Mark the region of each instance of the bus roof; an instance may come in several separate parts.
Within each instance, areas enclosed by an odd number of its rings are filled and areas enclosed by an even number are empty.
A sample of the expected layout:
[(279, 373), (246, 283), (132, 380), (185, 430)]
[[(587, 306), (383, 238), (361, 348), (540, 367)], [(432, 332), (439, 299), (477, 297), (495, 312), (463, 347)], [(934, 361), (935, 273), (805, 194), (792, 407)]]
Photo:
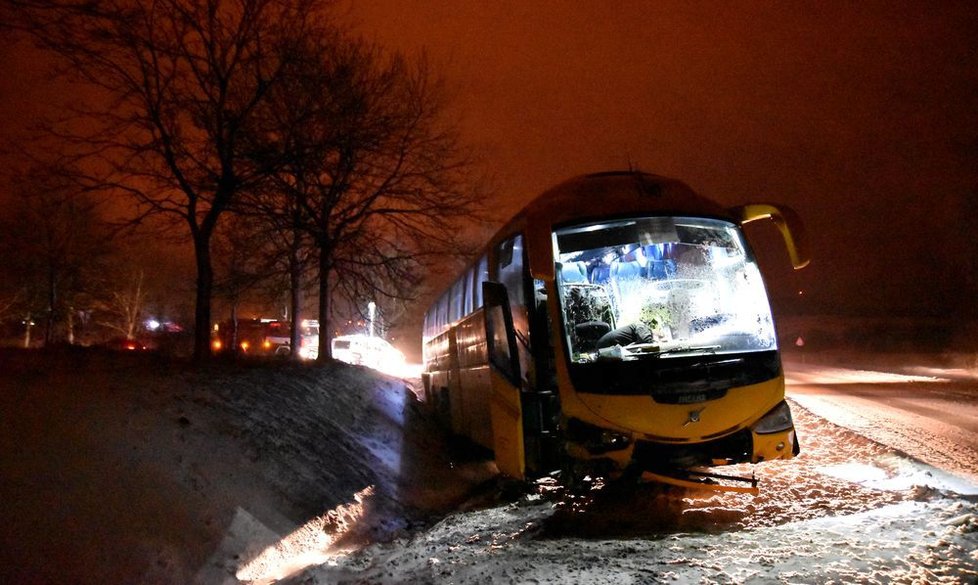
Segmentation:
[(645, 213), (705, 216), (730, 219), (731, 215), (724, 207), (699, 195), (684, 183), (679, 180), (636, 171), (618, 171), (597, 173), (579, 176), (563, 182), (549, 189), (530, 202), (517, 216), (535, 222), (542, 222), (554, 226), (574, 220), (585, 220), (590, 216), (625, 215)]
[(614, 171), (588, 174), (569, 179), (545, 191), (529, 203), (497, 232), (488, 243), (489, 248), (515, 233), (523, 232), (526, 226), (534, 226), (527, 233), (530, 240), (530, 264), (535, 273), (545, 277), (552, 268), (550, 229), (573, 222), (586, 222), (593, 219), (647, 215), (684, 215), (736, 220), (726, 208), (698, 194), (680, 180), (638, 171)]

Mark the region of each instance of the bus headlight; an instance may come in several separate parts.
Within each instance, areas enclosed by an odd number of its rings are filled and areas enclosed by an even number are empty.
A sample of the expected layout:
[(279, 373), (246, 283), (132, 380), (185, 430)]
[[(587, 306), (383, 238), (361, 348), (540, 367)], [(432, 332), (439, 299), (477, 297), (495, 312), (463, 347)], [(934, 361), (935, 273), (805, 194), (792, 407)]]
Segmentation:
[(793, 428), (793, 422), (789, 406), (785, 401), (782, 401), (759, 420), (753, 427), (753, 431), (758, 434), (766, 434), (782, 432)]

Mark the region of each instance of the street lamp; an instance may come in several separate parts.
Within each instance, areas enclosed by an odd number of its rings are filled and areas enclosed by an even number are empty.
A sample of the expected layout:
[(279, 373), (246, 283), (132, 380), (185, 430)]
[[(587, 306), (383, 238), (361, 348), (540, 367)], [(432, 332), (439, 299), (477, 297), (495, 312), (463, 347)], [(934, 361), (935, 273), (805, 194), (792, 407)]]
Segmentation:
[(369, 336), (372, 337), (374, 336), (374, 325), (376, 306), (374, 302), (370, 301), (368, 304), (369, 326)]

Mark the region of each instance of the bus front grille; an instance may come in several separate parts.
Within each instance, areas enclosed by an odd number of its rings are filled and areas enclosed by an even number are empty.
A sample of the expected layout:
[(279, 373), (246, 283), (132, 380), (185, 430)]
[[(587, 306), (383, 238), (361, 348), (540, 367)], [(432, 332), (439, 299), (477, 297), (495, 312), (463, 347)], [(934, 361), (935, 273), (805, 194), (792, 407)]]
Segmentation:
[(753, 450), (751, 433), (747, 428), (736, 433), (716, 440), (693, 444), (671, 444), (646, 441), (637, 441), (632, 459), (641, 469), (651, 471), (667, 469), (714, 465), (719, 459), (728, 463), (737, 463), (750, 461)]

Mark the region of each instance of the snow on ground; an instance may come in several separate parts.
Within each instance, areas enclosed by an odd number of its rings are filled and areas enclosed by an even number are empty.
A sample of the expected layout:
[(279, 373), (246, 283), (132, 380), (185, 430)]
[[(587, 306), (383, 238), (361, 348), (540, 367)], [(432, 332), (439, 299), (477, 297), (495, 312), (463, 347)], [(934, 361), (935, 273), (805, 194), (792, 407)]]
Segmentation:
[(449, 517), (433, 529), (408, 541), (372, 547), (333, 566), (321, 568), (300, 582), (333, 583), (347, 582), (368, 583), (642, 583), (961, 583), (975, 580), (976, 521), (972, 504), (930, 496), (923, 501), (908, 501), (848, 516), (828, 517), (767, 528), (710, 534), (684, 532), (641, 538), (540, 538), (540, 532), (554, 512), (549, 502), (525, 500), (515, 504)]
[[(825, 419), (792, 402), (803, 452), (796, 460), (756, 466), (762, 492), (758, 497), (595, 483), (586, 495), (570, 495), (549, 479), (520, 497), (504, 497), (493, 478), (495, 467), (472, 450), (445, 438), (418, 409), (409, 382), (341, 364), (325, 366), (270, 364), (197, 370), (161, 358), (85, 351), (43, 352), (0, 352), (0, 498), (5, 508), (0, 536), (0, 583), (35, 583), (509, 583), (973, 583), (978, 581), (978, 503), (971, 484)], [(734, 471), (750, 475), (749, 465)]]
[(804, 454), (792, 461), (769, 463), (755, 468), (763, 486), (760, 497), (690, 492), (652, 486), (628, 489), (608, 485), (578, 503), (542, 483), (537, 492), (510, 504), (451, 515), (430, 530), (390, 543), (373, 545), (349, 556), (338, 557), (288, 583), (621, 583), (971, 583), (978, 581), (978, 506), (975, 499), (951, 491), (942, 477), (889, 449), (816, 417), (794, 404)]

